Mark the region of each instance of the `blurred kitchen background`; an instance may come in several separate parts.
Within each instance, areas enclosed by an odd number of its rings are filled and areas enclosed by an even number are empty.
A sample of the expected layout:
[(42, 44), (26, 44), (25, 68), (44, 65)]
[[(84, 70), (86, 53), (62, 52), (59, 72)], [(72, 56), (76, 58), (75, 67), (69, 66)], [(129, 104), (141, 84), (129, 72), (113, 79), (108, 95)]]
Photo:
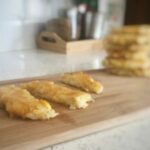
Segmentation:
[[(93, 12), (99, 12), (104, 19), (104, 34), (108, 32), (112, 27), (116, 27), (121, 26), (124, 24), (131, 24), (150, 23), (150, 17), (149, 13), (150, 0), (58, 0), (10, 0), (1, 0), (0, 9), (0, 51), (6, 51), (30, 49), (36, 48), (35, 40), (40, 31), (44, 29), (46, 22), (54, 18), (60, 17), (62, 14), (61, 12), (66, 9), (68, 9), (84, 4), (88, 7), (88, 11)], [(81, 7), (81, 11), (84, 11), (84, 8)]]
[[(100, 12), (101, 16), (103, 16), (105, 20), (105, 31), (107, 32), (111, 26), (121, 26), (124, 22), (124, 21), (126, 2), (125, 0), (58, 0), (12, 0), (1, 0), (0, 9), (0, 43), (0, 51), (24, 50), (28, 49), (32, 49), (36, 48), (36, 45), (35, 40), (40, 31), (44, 29), (45, 27), (46, 22), (54, 18), (60, 17), (62, 15), (61, 12), (62, 11), (66, 9), (69, 9), (81, 4), (85, 4), (88, 5), (89, 11), (98, 12)], [(82, 7), (81, 10), (82, 12)]]

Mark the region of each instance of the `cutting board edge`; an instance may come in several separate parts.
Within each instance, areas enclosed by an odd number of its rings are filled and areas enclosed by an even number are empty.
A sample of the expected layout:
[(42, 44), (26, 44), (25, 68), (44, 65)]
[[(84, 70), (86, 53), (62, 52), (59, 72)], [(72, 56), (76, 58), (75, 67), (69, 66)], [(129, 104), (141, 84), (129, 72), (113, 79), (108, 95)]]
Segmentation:
[[(73, 131), (72, 129), (67, 132), (59, 133), (52, 137), (46, 137), (42, 139), (30, 142), (18, 143), (18, 145), (6, 147), (2, 147), (3, 149), (4, 150), (13, 150), (11, 149), (20, 150), (25, 150), (31, 148), (34, 150), (49, 147), (53, 145), (60, 144), (64, 142), (65, 142), (77, 139), (77, 138), (81, 138), (86, 136), (91, 135), (95, 133), (104, 131), (108, 129), (112, 129), (118, 127), (122, 125), (125, 125), (129, 123), (137, 121), (141, 119), (145, 119), (146, 117), (150, 116), (150, 108), (146, 108), (148, 109), (138, 111), (122, 116), (121, 116), (114, 118), (108, 120), (102, 121), (84, 126), (76, 128)], [(92, 129), (90, 131), (86, 131), (90, 129), (88, 128)], [(118, 120), (120, 120), (119, 124), (118, 121)], [(75, 133), (78, 133), (76, 136)], [(52, 142), (47, 142), (47, 141), (51, 141)], [(109, 125), (108, 123), (109, 120)]]

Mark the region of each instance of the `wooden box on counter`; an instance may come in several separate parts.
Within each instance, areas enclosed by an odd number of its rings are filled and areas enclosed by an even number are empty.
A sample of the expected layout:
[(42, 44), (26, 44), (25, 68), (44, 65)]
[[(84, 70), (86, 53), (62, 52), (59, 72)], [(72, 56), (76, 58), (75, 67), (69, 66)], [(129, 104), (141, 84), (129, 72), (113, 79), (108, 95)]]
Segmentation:
[(75, 52), (89, 50), (98, 50), (102, 49), (103, 45), (102, 42), (103, 44), (102, 40), (96, 39), (92, 39), (76, 41), (65, 41), (59, 36), (55, 33), (51, 32), (44, 31), (43, 33), (42, 31), (37, 40), (37, 42), (38, 48), (54, 51), (64, 53), (66, 54), (71, 52)]

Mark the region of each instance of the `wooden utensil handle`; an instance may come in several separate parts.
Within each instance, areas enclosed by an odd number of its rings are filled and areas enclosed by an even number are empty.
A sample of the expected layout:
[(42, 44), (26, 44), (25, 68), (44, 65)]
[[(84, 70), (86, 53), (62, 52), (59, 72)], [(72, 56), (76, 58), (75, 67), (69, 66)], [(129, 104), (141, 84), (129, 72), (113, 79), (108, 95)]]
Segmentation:
[(52, 37), (42, 36), (42, 40), (45, 42), (56, 43), (56, 39)]
[(40, 41), (44, 42), (53, 43), (57, 43), (64, 42), (56, 33), (52, 32), (42, 32), (39, 37)]
[(37, 44), (39, 48), (50, 50), (58, 51), (60, 52), (64, 52), (66, 48), (66, 42), (60, 37), (55, 33), (54, 32), (50, 32), (44, 31), (43, 33), (42, 31), (37, 40)]

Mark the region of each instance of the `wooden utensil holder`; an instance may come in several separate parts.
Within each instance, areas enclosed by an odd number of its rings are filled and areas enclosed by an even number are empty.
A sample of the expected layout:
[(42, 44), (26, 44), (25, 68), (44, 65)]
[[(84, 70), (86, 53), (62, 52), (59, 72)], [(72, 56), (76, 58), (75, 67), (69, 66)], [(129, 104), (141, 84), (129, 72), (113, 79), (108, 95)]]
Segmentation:
[(64, 53), (76, 52), (81, 51), (94, 50), (98, 50), (102, 49), (103, 45), (102, 42), (103, 44), (102, 40), (92, 39), (88, 40), (72, 41), (65, 41), (59, 36), (55, 33), (51, 32), (43, 31), (45, 32), (41, 32), (41, 34), (39, 36), (37, 40), (37, 44), (39, 48), (53, 51)]

